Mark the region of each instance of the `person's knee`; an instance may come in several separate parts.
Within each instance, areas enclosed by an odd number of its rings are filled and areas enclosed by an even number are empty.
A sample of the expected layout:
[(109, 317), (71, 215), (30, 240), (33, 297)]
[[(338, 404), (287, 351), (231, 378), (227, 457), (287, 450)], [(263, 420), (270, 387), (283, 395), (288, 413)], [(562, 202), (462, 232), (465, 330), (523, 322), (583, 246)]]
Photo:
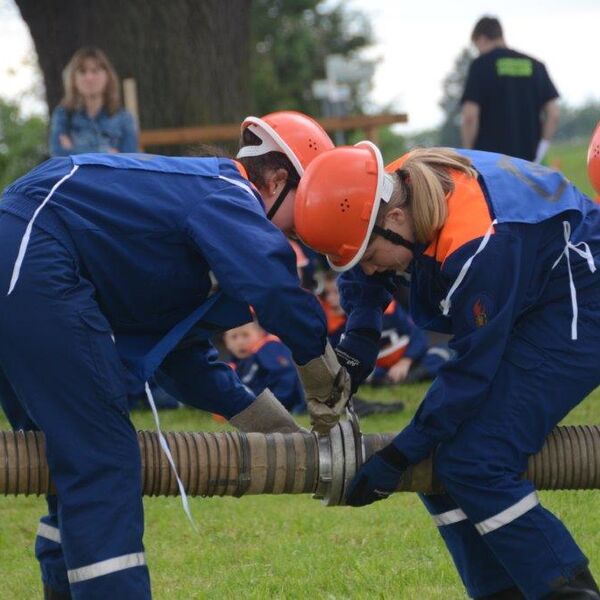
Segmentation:
[(476, 456), (472, 456), (459, 448), (457, 444), (450, 442), (441, 445), (436, 452), (434, 459), (434, 472), (436, 477), (444, 490), (452, 496), (454, 491), (474, 485), (480, 485), (482, 479), (489, 475), (489, 469), (482, 468), (481, 460)]

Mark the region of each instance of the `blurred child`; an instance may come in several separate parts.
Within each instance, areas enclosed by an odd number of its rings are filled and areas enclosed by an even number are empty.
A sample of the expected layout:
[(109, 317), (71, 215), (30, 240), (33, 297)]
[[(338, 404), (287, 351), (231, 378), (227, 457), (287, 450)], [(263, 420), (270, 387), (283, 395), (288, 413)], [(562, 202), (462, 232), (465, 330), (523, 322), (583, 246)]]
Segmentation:
[(268, 334), (256, 322), (252, 322), (227, 331), (224, 335), (224, 344), (232, 356), (234, 366), (242, 382), (257, 394), (268, 388), (288, 411), (295, 414), (305, 412), (306, 408), (304, 393), (290, 351), (276, 336)]
[[(389, 305), (383, 314), (383, 327), (380, 340), (380, 348), (375, 369), (367, 381), (375, 385), (408, 383), (434, 379), (439, 369), (451, 356), (450, 350), (443, 345), (428, 347), (427, 335), (415, 325), (405, 310), (394, 300)], [(340, 302), (340, 297), (336, 282), (336, 273), (330, 272), (325, 275), (324, 287), (321, 300), (327, 318), (328, 336), (333, 346), (337, 345), (345, 329), (346, 316)]]

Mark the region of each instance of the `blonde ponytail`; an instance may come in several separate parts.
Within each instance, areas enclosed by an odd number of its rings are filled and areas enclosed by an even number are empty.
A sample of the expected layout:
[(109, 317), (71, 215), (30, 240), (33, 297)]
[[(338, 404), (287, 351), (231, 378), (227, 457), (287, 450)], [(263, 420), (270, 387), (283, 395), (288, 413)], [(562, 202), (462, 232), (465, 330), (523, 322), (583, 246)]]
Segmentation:
[(477, 174), (469, 159), (448, 148), (418, 148), (409, 152), (402, 164), (401, 168), (405, 174), (406, 185), (402, 184), (402, 194), (395, 193), (390, 203), (382, 208), (378, 216), (378, 224), (382, 223), (388, 211), (394, 208), (408, 203), (407, 207), (411, 214), (416, 242), (427, 244), (431, 242), (437, 233), (443, 226), (447, 217), (447, 197), (455, 189), (449, 170), (460, 172), (475, 178)]

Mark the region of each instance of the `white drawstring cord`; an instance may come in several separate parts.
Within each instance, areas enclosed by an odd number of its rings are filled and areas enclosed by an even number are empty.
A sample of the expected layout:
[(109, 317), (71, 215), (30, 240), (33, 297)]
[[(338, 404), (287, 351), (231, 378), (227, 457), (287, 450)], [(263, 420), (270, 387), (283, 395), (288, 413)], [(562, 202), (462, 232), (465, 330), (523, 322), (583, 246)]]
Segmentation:
[(440, 307), (444, 316), (448, 316), (451, 305), (451, 298), (454, 293), (461, 283), (466, 275), (474, 259), (486, 246), (497, 223), (497, 219), (493, 220), (488, 229), (475, 253), (463, 264), (458, 276), (451, 287), (445, 299), (440, 302)]
[(23, 262), (30, 238), (33, 225), (38, 215), (51, 198), (54, 193), (62, 183), (69, 179), (77, 170), (80, 167), (76, 164), (69, 173), (61, 178), (52, 188), (44, 200), (32, 215), (21, 241), (17, 257), (15, 262), (7, 296), (11, 294), (19, 278), (21, 267)]
[[(574, 245), (570, 240), (571, 232), (571, 226), (569, 221), (563, 221), (565, 245), (563, 251), (552, 266), (552, 270), (556, 267), (564, 255), (567, 262), (572, 309), (571, 340), (578, 340), (578, 334), (577, 326), (578, 316), (578, 308), (576, 292), (570, 261), (569, 250), (572, 250), (587, 261), (591, 273), (596, 272), (596, 267), (593, 256), (588, 244), (584, 241)], [(578, 247), (583, 246), (583, 250)]]
[(176, 466), (166, 440), (161, 430), (157, 409), (148, 382), (145, 382), (145, 390), (154, 418), (161, 447), (166, 456), (171, 467), (175, 475), (181, 497), (183, 507), (186, 514), (195, 531), (197, 531), (196, 524), (192, 516), (184, 486), (178, 474)]

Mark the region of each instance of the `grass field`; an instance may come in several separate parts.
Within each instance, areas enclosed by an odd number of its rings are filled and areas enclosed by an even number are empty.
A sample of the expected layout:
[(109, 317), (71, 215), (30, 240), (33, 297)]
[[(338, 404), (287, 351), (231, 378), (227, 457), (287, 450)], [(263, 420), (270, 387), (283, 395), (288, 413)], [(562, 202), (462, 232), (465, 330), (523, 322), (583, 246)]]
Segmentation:
[[(200, 533), (193, 533), (177, 498), (146, 498), (146, 549), (152, 575), (154, 594), (157, 599), (261, 598), (384, 598), (448, 600), (466, 597), (435, 527), (414, 494), (398, 494), (389, 500), (361, 509), (343, 507), (326, 508), (308, 496), (271, 496), (235, 498), (191, 499), (191, 505)], [(42, 498), (0, 498), (0, 598), (31, 599), (40, 597), (37, 567), (32, 548), (38, 518), (45, 509)], [(600, 491), (542, 492), (543, 503), (567, 523), (600, 576)], [(419, 385), (384, 391), (368, 391), (369, 396), (379, 399), (401, 396), (407, 402), (407, 410), (394, 416), (364, 418), (362, 422), (364, 432), (399, 430), (413, 414), (427, 386)], [(213, 430), (224, 429), (199, 411), (183, 410), (162, 413), (163, 429), (168, 430)], [(600, 423), (600, 393), (599, 389), (569, 416), (568, 423)], [(139, 429), (152, 429), (149, 413), (137, 412), (132, 416)]]
[(570, 144), (552, 144), (545, 161), (548, 165), (553, 166), (560, 170), (582, 191), (592, 198), (595, 195), (587, 176), (586, 159), (587, 161), (587, 144), (572, 145)]
[[(278, 598), (452, 600), (466, 597), (434, 525), (414, 494), (398, 494), (388, 500), (363, 509), (326, 508), (308, 496), (268, 496), (241, 498), (191, 499), (191, 507), (199, 527), (199, 533), (192, 532), (177, 498), (145, 498), (146, 520), (145, 544), (153, 582), (154, 597), (160, 599), (247, 598), (251, 599)], [(46, 505), (41, 498), (0, 498), (0, 598), (27, 600), (41, 597), (37, 565), (33, 553), (33, 540), (38, 520)], [(593, 571), (600, 577), (600, 491), (542, 492), (542, 502), (566, 523), (590, 559)], [(367, 391), (364, 395), (383, 400), (401, 396), (408, 408), (397, 415), (362, 419), (363, 432), (396, 431), (402, 428), (413, 414), (426, 389), (424, 384), (381, 391)], [(186, 409), (161, 413), (164, 430), (212, 430), (225, 429), (203, 413)], [(585, 187), (585, 148), (554, 146), (549, 159), (561, 161), (561, 167), (570, 178), (590, 194), (592, 189)], [(600, 388), (568, 416), (567, 423), (600, 423)], [(139, 412), (132, 416), (138, 429), (154, 429), (149, 413)], [(0, 416), (0, 428), (7, 428), (7, 422)]]

